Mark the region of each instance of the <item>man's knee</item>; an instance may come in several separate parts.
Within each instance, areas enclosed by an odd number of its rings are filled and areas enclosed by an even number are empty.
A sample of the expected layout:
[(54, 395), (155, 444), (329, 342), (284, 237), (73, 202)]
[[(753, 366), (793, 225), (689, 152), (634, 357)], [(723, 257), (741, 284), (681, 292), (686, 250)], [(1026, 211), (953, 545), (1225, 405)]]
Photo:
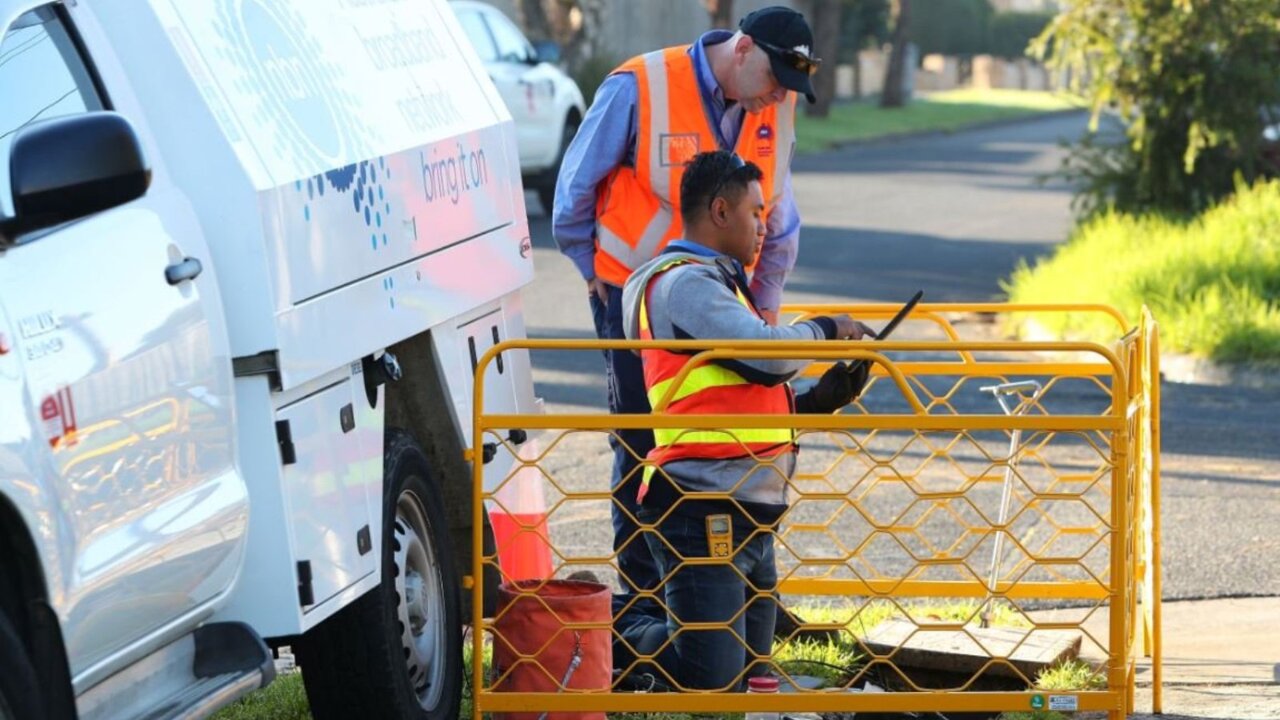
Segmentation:
[(736, 635), (728, 630), (699, 630), (685, 632), (675, 637), (680, 660), (680, 669), (677, 680), (685, 689), (735, 691), (740, 686), (750, 651)]

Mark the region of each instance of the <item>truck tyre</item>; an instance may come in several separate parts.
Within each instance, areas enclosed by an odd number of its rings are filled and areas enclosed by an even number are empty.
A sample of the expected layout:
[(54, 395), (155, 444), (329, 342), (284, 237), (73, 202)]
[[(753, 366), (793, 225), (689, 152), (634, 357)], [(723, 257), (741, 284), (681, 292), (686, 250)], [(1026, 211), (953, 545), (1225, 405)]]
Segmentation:
[(0, 720), (23, 720), (27, 718), (44, 718), (46, 714), (36, 674), (28, 652), (2, 610), (0, 613)]
[(545, 214), (549, 217), (551, 216), (557, 180), (567, 149), (576, 135), (579, 126), (579, 122), (574, 113), (566, 118), (562, 133), (558, 155), (552, 166), (546, 170), (537, 187), (537, 194)]
[(449, 532), (440, 503), (443, 496), (420, 446), (405, 431), (390, 429), (385, 439), (382, 559), (382, 581), (380, 585), (306, 634), (297, 652), (312, 713), (317, 720), (371, 717), (392, 720), (452, 720), (458, 716), (463, 675), (461, 646), (460, 589)]

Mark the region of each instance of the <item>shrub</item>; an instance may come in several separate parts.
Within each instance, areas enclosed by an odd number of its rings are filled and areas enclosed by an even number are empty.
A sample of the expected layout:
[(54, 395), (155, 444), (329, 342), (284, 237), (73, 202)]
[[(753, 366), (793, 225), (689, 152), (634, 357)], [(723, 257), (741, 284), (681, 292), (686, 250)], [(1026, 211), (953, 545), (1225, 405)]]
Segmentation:
[(1280, 23), (1276, 23), (1275, 0), (1067, 0), (1062, 11), (1033, 44), (1034, 55), (1047, 59), (1050, 66), (1069, 74), (1070, 86), (1090, 100), (1095, 127), (1101, 112), (1114, 109), (1124, 124), (1127, 137), (1120, 143), (1097, 144), (1074, 155), (1063, 170), (1083, 183), (1088, 209), (1151, 210), (1187, 213), (1206, 208), (1231, 192), (1239, 177), (1248, 182), (1276, 171), (1263, 155), (1263, 110), (1280, 103)]
[[(1280, 365), (1280, 180), (1241, 188), (1235, 197), (1190, 220), (1153, 213), (1136, 215), (1108, 211), (1079, 226), (1068, 243), (1033, 268), (1024, 264), (1018, 268), (1005, 288), (1013, 302), (1099, 302), (1114, 305), (1134, 323), (1143, 304), (1148, 305), (1161, 325), (1161, 348), (1224, 361), (1263, 361)], [(1092, 324), (1088, 315), (1061, 317), (1047, 328), (1060, 336), (1103, 341), (1114, 339), (1114, 325)]]

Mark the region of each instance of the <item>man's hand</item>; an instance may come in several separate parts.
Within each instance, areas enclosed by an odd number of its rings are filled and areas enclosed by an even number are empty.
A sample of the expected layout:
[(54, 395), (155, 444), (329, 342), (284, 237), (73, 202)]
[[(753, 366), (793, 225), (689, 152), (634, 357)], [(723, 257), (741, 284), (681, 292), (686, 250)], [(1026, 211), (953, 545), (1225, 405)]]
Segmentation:
[(857, 340), (866, 337), (876, 338), (876, 334), (870, 327), (859, 321), (853, 319), (850, 315), (834, 315), (832, 318), (836, 323), (837, 327), (837, 335), (835, 339), (840, 340)]
[(779, 310), (760, 310), (760, 314), (765, 321), (770, 326), (777, 326), (779, 317)]
[(829, 368), (811, 389), (796, 399), (797, 412), (806, 413), (831, 414), (856, 399), (865, 387), (869, 376), (869, 362), (855, 362), (852, 366), (842, 362), (838, 362)]
[(589, 295), (595, 295), (603, 305), (608, 305), (608, 285), (601, 279), (597, 277), (587, 280)]
[(871, 364), (869, 361), (856, 361), (846, 368), (852, 388), (852, 393), (849, 402), (859, 398), (868, 383)]

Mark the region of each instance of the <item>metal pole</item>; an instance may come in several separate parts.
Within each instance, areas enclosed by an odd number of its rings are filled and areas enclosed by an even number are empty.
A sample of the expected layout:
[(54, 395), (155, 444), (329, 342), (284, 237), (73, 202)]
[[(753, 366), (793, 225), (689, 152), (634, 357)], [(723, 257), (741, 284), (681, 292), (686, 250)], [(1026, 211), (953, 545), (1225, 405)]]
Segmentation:
[[(980, 391), (992, 393), (1007, 417), (1019, 415), (1037, 402), (1043, 386), (1037, 381), (1030, 380), (983, 387)], [(1017, 462), (1017, 451), (1021, 438), (1021, 429), (1014, 429), (1011, 434), (1008, 456), (1002, 488), (997, 524), (1002, 526), (1006, 524), (1012, 489), (1012, 478)], [(990, 569), (987, 595), (980, 613), (979, 627), (985, 628), (990, 626), (990, 609), (997, 587), (1004, 532), (996, 532)], [(1006, 399), (1012, 395), (1019, 395), (1020, 399), (1018, 405), (1011, 408)], [(1029, 400), (1021, 400), (1021, 394), (1025, 390), (1034, 390)]]

